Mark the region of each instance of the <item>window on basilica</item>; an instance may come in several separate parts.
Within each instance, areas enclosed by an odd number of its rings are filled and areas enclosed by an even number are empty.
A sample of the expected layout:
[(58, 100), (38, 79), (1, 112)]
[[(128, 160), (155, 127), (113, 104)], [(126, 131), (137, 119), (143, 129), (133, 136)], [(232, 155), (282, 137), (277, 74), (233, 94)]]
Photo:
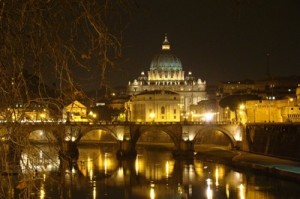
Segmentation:
[(161, 114), (165, 114), (165, 107), (161, 107)]

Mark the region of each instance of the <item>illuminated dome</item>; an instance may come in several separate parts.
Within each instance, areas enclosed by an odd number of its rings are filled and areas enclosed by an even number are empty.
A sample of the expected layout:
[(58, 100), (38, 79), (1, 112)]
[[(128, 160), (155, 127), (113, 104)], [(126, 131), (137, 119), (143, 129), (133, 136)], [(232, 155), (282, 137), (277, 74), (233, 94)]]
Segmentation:
[(170, 45), (167, 39), (167, 36), (165, 36), (165, 39), (162, 46), (162, 52), (159, 54), (153, 57), (153, 58), (150, 65), (150, 70), (169, 71), (177, 71), (182, 70), (182, 65), (180, 59), (178, 58), (174, 55), (170, 53)]

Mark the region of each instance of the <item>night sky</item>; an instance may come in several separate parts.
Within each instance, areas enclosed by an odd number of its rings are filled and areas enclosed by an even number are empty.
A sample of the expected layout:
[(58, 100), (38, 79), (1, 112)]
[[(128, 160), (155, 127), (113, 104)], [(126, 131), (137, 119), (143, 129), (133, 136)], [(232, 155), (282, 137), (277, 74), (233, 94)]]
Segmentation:
[[(159, 52), (166, 32), (173, 52), (182, 62), (184, 71), (192, 71), (195, 77), (206, 80), (208, 85), (213, 85), (225, 80), (260, 79), (266, 77), (267, 66), (269, 62), (270, 74), (275, 77), (279, 76), (300, 75), (300, 0), (188, 0), (184, 1), (176, 0), (137, 0), (138, 7), (133, 11), (131, 20), (124, 33), (123, 48), (123, 58), (118, 65), (119, 71), (115, 70), (111, 71), (110, 83), (116, 86), (125, 86), (139, 76), (141, 71), (148, 71), (153, 56)], [(267, 53), (271, 54), (268, 62)]]

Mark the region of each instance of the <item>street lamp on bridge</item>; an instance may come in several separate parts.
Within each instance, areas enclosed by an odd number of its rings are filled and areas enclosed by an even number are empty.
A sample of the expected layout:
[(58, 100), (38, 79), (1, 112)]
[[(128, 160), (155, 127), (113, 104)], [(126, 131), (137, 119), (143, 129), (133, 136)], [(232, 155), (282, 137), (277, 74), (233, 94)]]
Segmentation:
[(155, 118), (155, 113), (153, 112), (152, 111), (149, 115), (150, 118), (153, 123)]

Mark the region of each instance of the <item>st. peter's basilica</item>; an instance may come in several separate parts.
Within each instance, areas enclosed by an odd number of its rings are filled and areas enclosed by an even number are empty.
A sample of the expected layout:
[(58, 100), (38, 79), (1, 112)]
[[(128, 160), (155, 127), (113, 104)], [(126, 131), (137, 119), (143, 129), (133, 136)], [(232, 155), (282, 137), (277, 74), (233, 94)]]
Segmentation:
[(183, 69), (182, 64), (179, 58), (172, 54), (171, 46), (166, 35), (162, 45), (161, 52), (153, 57), (150, 66), (150, 70), (146, 73), (142, 71), (140, 76), (132, 82), (129, 82), (127, 91), (130, 96), (132, 96), (130, 101), (126, 104), (129, 110), (129, 121), (143, 121), (147, 122), (152, 121), (160, 122), (165, 121), (181, 121), (185, 115), (189, 113), (191, 105), (195, 105), (202, 100), (207, 100), (206, 86), (206, 82), (198, 78), (198, 79), (193, 76), (191, 71), (186, 73)]

